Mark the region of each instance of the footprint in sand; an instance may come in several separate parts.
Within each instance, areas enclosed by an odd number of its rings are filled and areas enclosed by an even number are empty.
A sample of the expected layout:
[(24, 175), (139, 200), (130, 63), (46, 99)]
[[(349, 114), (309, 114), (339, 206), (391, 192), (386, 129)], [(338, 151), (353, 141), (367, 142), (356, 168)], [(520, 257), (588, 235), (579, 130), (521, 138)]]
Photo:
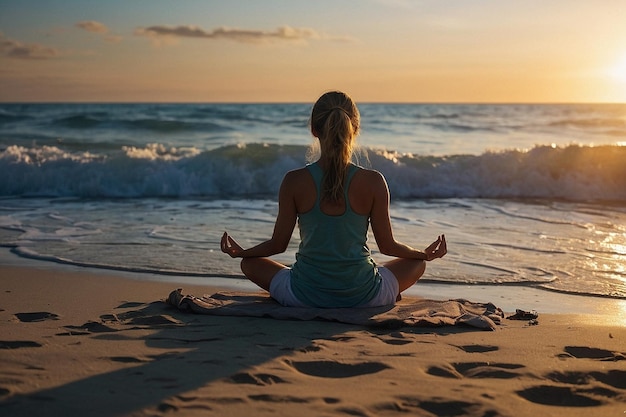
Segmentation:
[(402, 412), (403, 414), (410, 415), (416, 412), (421, 416), (426, 411), (438, 416), (467, 416), (471, 415), (490, 416), (494, 416), (501, 415), (494, 410), (489, 409), (478, 403), (473, 403), (465, 401), (449, 400), (434, 400), (430, 399), (426, 400), (417, 397), (405, 396), (397, 396), (392, 402), (378, 404), (375, 408), (380, 411), (385, 412), (390, 411), (394, 413)]
[(34, 341), (0, 341), (0, 349), (13, 349), (33, 347), (39, 347), (43, 346), (39, 343)]
[(456, 347), (468, 353), (483, 353), (495, 351), (499, 350), (499, 347), (495, 346), (487, 345), (465, 345), (461, 346), (453, 345)]
[(564, 349), (565, 353), (558, 356), (564, 358), (572, 357), (580, 359), (594, 359), (604, 361), (613, 361), (626, 360), (626, 353), (614, 352), (608, 350), (582, 346), (566, 346)]
[(55, 335), (60, 336), (67, 336), (88, 335), (94, 333), (108, 333), (117, 332), (118, 330), (114, 329), (103, 324), (98, 322), (91, 321), (81, 325), (71, 325), (63, 326), (70, 331), (69, 332), (59, 333)]
[(36, 322), (48, 320), (59, 320), (59, 316), (56, 314), (48, 312), (29, 312), (27, 313), (16, 313), (15, 315), (19, 321), (24, 322)]
[(471, 378), (485, 378), (508, 379), (519, 377), (519, 373), (512, 371), (517, 369), (524, 368), (524, 365), (503, 363), (477, 362), (471, 362), (469, 363), (453, 363), (448, 366), (433, 366), (428, 368), (427, 373), (434, 376), (450, 378), (460, 378), (464, 377)]
[[(523, 398), (534, 403), (546, 405), (576, 407), (591, 407), (604, 404), (606, 399), (620, 397), (624, 394), (605, 387), (608, 386), (621, 390), (626, 389), (626, 371), (620, 370), (609, 370), (605, 372), (600, 371), (586, 372), (572, 371), (560, 372), (556, 371), (544, 375), (548, 380), (569, 386), (540, 385), (516, 392)], [(625, 359), (625, 354), (602, 349), (582, 346), (566, 346), (563, 353), (558, 357), (566, 358), (589, 359), (601, 361), (617, 361)]]
[(618, 370), (611, 370), (605, 373), (601, 372), (591, 372), (590, 375), (596, 380), (616, 388), (626, 390), (626, 371)]
[(233, 383), (240, 384), (247, 384), (263, 386), (284, 383), (288, 383), (285, 380), (275, 375), (268, 374), (262, 373), (258, 374), (244, 373), (239, 373), (230, 377), (230, 379)]
[(390, 368), (381, 362), (369, 362), (349, 364), (332, 361), (312, 361), (308, 362), (286, 361), (287, 365), (306, 375), (325, 378), (346, 378), (376, 373)]
[(401, 332), (394, 332), (387, 335), (381, 336), (377, 336), (378, 339), (387, 344), (401, 346), (401, 345), (410, 344), (414, 342), (414, 340), (406, 337), (406, 335)]
[(584, 385), (592, 383), (594, 380), (619, 389), (626, 389), (626, 371), (618, 370), (611, 370), (607, 372), (593, 371), (595, 372), (553, 372), (546, 375), (546, 378), (556, 382), (575, 385)]
[(283, 348), (282, 350), (296, 350), (300, 352), (306, 353), (313, 352), (317, 352), (327, 348), (328, 342), (337, 342), (341, 343), (350, 342), (358, 338), (351, 336), (333, 336), (331, 337), (314, 340), (312, 344), (301, 348), (296, 349), (288, 348), (287, 349)]
[(541, 385), (516, 392), (518, 395), (527, 400), (534, 403), (545, 405), (567, 407), (589, 407), (601, 405), (604, 402), (586, 395), (584, 393), (590, 393), (590, 390), (586, 390), (569, 387), (565, 387), (546, 385)]

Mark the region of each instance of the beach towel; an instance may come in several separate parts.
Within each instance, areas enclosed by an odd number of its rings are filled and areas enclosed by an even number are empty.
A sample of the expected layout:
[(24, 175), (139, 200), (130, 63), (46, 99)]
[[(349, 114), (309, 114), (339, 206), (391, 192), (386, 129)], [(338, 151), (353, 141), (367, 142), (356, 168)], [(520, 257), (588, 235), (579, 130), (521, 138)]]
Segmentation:
[(368, 308), (338, 308), (284, 307), (265, 294), (221, 291), (209, 296), (198, 297), (191, 295), (184, 295), (181, 288), (170, 292), (166, 302), (184, 312), (213, 315), (232, 316), (263, 317), (286, 320), (325, 320), (370, 327), (385, 328), (418, 327), (450, 326), (465, 325), (486, 330), (494, 330), (504, 316), (503, 311), (491, 303), (477, 303), (462, 299), (442, 301), (436, 300), (406, 298), (392, 306)]

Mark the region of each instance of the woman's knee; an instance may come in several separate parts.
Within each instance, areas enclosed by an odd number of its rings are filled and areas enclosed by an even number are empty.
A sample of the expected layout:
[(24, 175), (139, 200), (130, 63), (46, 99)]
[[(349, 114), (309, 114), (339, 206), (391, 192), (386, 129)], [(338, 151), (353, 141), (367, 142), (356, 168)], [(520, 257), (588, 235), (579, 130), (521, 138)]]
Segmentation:
[(249, 276), (250, 272), (251, 274), (254, 269), (253, 266), (254, 262), (255, 264), (256, 258), (242, 258), (241, 262), (240, 263), (240, 268), (244, 275)]
[(426, 262), (422, 260), (398, 258), (384, 264), (388, 268), (397, 276), (399, 275), (406, 276), (414, 277), (417, 281), (425, 271), (426, 266)]
[(264, 288), (269, 287), (269, 284), (276, 273), (282, 269), (286, 268), (286, 266), (268, 258), (243, 258), (240, 264), (241, 269), (244, 275), (250, 280)]
[(426, 267), (426, 261), (422, 260), (418, 260), (417, 262), (416, 269), (418, 271), (416, 271), (419, 276), (418, 278), (422, 276), (424, 274)]
[(384, 264), (395, 276), (398, 281), (400, 292), (405, 290), (417, 282), (421, 278), (425, 271), (426, 265), (425, 261), (410, 259), (396, 259)]
[(426, 261), (420, 260), (410, 260), (410, 264), (405, 266), (405, 274), (410, 282), (413, 280), (416, 282), (422, 277), (425, 271), (426, 267)]

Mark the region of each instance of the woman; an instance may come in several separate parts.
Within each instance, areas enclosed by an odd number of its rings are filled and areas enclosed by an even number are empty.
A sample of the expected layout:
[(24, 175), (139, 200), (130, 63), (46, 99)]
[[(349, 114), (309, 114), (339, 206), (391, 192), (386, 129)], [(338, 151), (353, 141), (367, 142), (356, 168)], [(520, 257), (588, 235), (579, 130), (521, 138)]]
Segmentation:
[[(351, 163), (354, 143), (360, 127), (360, 114), (353, 100), (343, 92), (330, 92), (321, 96), (313, 107), (310, 124), (312, 134), (319, 140), (321, 155), (317, 162), (287, 173), (280, 187), (279, 196), (279, 208), (272, 238), (245, 251), (227, 232), (222, 237), (221, 250), (234, 258), (242, 258), (241, 269), (247, 278), (269, 292), (272, 297), (285, 306), (342, 307), (369, 307), (391, 305), (400, 299), (400, 293), (415, 284), (425, 271), (425, 262), (444, 256), (447, 252), (445, 236), (441, 236), (423, 251), (417, 250), (394, 239), (389, 212), (389, 193), (386, 181), (380, 172), (359, 167)], [(290, 268), (267, 257), (286, 251), (297, 220), (299, 225), (301, 240), (295, 263)], [(369, 223), (381, 253), (397, 258), (382, 265), (375, 265), (366, 242)]]

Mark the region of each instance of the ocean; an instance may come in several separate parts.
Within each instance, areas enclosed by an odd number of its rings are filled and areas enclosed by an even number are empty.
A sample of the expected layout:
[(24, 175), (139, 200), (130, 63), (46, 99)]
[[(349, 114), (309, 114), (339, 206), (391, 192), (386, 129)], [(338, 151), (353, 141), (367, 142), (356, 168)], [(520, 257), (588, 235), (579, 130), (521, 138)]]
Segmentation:
[[(15, 256), (71, 265), (180, 277), (206, 284), (217, 278), (242, 278), (238, 262), (219, 252), (219, 240), (225, 229), (246, 247), (270, 237), (276, 212), (278, 187), (285, 172), (303, 166), (312, 138), (307, 127), (312, 104), (0, 104), (0, 246), (9, 249)], [(360, 103), (362, 122), (358, 163), (381, 171), (387, 178), (392, 197), (391, 212), (396, 238), (421, 249), (443, 233), (447, 236), (449, 255), (430, 264), (422, 281), (450, 285), (520, 286), (580, 295), (626, 299), (626, 104), (388, 104)], [(297, 228), (287, 251), (274, 259), (291, 264), (298, 246)], [(371, 235), (369, 241), (375, 261), (385, 262)]]

